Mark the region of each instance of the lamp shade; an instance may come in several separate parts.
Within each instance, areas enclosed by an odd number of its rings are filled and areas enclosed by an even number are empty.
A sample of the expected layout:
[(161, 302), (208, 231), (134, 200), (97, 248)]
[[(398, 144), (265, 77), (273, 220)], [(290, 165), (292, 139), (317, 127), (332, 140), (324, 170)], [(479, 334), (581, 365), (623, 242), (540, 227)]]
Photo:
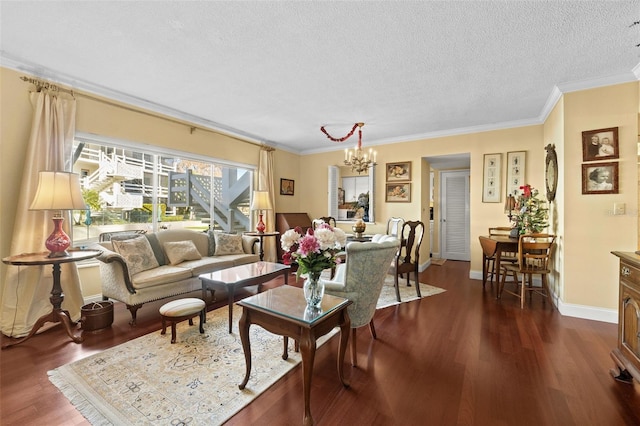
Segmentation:
[(268, 191), (253, 191), (253, 198), (251, 206), (251, 210), (272, 210), (271, 202)]
[(87, 208), (82, 195), (79, 175), (75, 173), (52, 171), (40, 171), (39, 176), (38, 185), (36, 193), (29, 210), (82, 210)]
[(516, 200), (514, 196), (512, 195), (508, 195), (506, 199), (504, 209), (505, 213), (511, 213), (515, 208), (516, 204)]

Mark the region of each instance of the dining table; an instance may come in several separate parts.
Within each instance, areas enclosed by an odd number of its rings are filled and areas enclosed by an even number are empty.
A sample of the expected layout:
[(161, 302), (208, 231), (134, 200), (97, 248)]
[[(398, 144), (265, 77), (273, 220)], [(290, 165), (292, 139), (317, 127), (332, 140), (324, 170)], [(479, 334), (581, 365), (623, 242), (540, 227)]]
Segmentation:
[(487, 259), (495, 256), (495, 270), (499, 277), (501, 269), (500, 268), (502, 253), (507, 252), (514, 253), (518, 251), (518, 238), (510, 237), (506, 235), (491, 235), (489, 236), (480, 236), (479, 239), (483, 252), (483, 288), (485, 287), (487, 276)]

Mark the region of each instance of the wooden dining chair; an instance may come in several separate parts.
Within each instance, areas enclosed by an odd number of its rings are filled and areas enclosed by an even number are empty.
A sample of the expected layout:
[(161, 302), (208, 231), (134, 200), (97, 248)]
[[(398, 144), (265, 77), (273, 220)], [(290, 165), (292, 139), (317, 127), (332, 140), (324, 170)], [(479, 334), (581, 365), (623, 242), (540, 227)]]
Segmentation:
[(397, 301), (401, 302), (399, 290), (399, 278), (406, 273), (407, 286), (411, 286), (410, 280), (410, 276), (413, 271), (414, 275), (417, 296), (421, 297), (418, 274), (419, 272), (419, 258), (420, 246), (424, 235), (425, 227), (423, 222), (419, 221), (406, 221), (401, 228), (400, 237), (400, 246), (389, 272), (394, 275), (394, 284), (396, 293)]
[[(555, 235), (549, 234), (536, 233), (521, 235), (519, 238), (517, 258), (518, 262), (515, 264), (502, 264), (501, 268), (503, 272), (498, 291), (498, 298), (501, 298), (502, 292), (504, 291), (520, 298), (521, 306), (521, 310), (524, 306), (525, 294), (527, 291), (545, 296), (551, 303), (547, 277), (551, 272), (550, 265), (550, 261), (556, 237)], [(512, 275), (516, 288), (512, 291), (505, 288), (506, 280), (508, 275)], [(533, 286), (533, 278), (536, 274), (541, 276), (541, 287)], [(518, 274), (523, 278), (520, 280)]]
[[(488, 281), (492, 284), (495, 276), (501, 273), (496, 270), (495, 260), (496, 258), (495, 253), (489, 258), (485, 260), (488, 262), (487, 272), (487, 278), (483, 277), (483, 283)], [(509, 237), (512, 229), (511, 227), (489, 227), (489, 236), (498, 236)], [(508, 262), (513, 264), (517, 262), (517, 252), (509, 251), (501, 251), (501, 262)], [(500, 276), (497, 276), (496, 282), (500, 282)]]

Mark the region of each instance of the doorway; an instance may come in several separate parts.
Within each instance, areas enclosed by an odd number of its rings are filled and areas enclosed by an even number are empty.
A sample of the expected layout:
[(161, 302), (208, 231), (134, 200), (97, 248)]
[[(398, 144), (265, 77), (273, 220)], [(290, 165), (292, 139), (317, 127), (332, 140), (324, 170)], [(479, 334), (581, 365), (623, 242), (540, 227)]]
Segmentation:
[(455, 171), (441, 171), (440, 200), (440, 224), (441, 258), (455, 260), (470, 261), (470, 197), (469, 190), (470, 170), (459, 170)]

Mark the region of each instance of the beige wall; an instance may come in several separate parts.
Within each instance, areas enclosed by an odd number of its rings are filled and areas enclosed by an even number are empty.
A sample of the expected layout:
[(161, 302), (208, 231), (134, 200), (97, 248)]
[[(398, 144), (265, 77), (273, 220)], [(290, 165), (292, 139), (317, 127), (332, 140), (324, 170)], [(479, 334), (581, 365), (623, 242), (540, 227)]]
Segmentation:
[[(482, 266), (478, 236), (486, 233), (489, 226), (508, 224), (502, 203), (482, 203), (482, 174), (483, 154), (502, 153), (505, 160), (508, 151), (527, 151), (526, 181), (544, 193), (544, 146), (548, 143), (556, 143), (560, 172), (556, 202), (552, 204), (552, 230), (560, 236), (554, 287), (560, 296), (561, 313), (575, 314), (576, 307), (609, 310), (617, 310), (617, 263), (610, 250), (632, 251), (638, 249), (638, 196), (637, 143), (640, 88), (636, 82), (567, 94), (556, 105), (544, 124), (515, 128), (376, 146), (378, 163), (412, 161), (412, 203), (385, 203), (384, 198), (385, 173), (377, 172), (375, 205), (376, 223), (367, 227), (367, 233), (385, 232), (386, 217), (397, 216), (428, 221), (428, 196), (429, 166), (422, 158), (443, 155), (469, 153), (471, 160), (470, 204), (471, 208), (471, 276), (479, 276)], [(188, 126), (130, 111), (78, 96), (77, 131), (181, 150), (251, 165), (257, 165), (259, 147), (236, 139), (211, 132), (196, 130), (192, 135)], [(2, 122), (0, 129), (0, 188), (0, 256), (8, 257), (18, 191), (29, 133), (31, 110), (28, 100), (29, 85), (19, 80), (20, 73), (0, 67), (0, 111)], [(280, 178), (295, 179), (295, 196), (275, 196), (277, 212), (307, 212), (312, 218), (327, 215), (327, 165), (340, 165), (344, 152), (336, 146), (336, 151), (302, 156), (279, 150), (275, 154), (275, 187), (279, 188)], [(620, 195), (581, 195), (581, 131), (616, 126), (620, 129)], [(99, 293), (99, 279), (93, 267), (81, 270), (85, 298)], [(626, 216), (611, 216), (613, 202), (626, 202)], [(423, 244), (423, 259), (428, 259), (428, 236)], [(503, 183), (507, 175), (503, 166)], [(6, 266), (2, 265), (3, 278)]]
[[(564, 96), (564, 160), (560, 171), (564, 178), (564, 204), (563, 212), (565, 225), (563, 229), (564, 259), (564, 303), (593, 306), (613, 309), (617, 308), (618, 291), (617, 287), (618, 259), (609, 253), (613, 250), (622, 251), (635, 251), (638, 247), (638, 193), (637, 189), (638, 175), (637, 162), (638, 82), (570, 93)], [(582, 131), (604, 128), (619, 127), (619, 194), (591, 195), (581, 195), (582, 180), (581, 176), (582, 154), (581, 135)], [(614, 202), (625, 202), (627, 207), (627, 214), (620, 216), (612, 215)]]

